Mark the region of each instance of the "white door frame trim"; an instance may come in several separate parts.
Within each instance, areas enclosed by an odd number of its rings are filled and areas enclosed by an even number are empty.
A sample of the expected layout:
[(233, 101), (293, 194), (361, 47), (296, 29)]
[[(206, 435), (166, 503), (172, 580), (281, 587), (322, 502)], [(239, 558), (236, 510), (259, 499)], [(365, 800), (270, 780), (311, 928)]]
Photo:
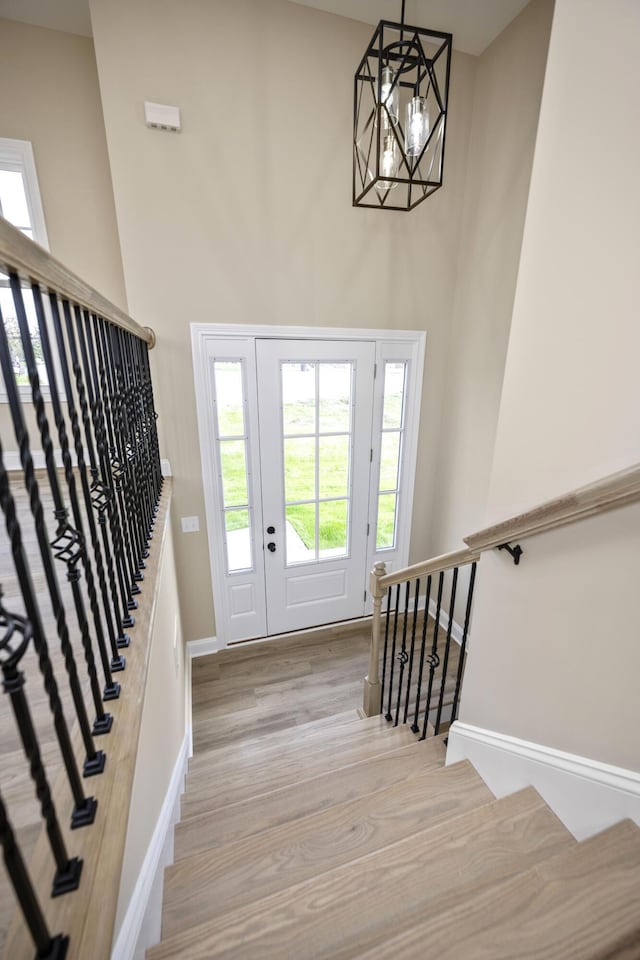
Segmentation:
[[(411, 346), (413, 376), (406, 402), (410, 425), (405, 437), (404, 469), (406, 480), (404, 496), (408, 508), (400, 535), (404, 540), (402, 552), (394, 551), (394, 567), (408, 563), (410, 515), (412, 509), (424, 367), (426, 332), (418, 330), (393, 330), (373, 328), (349, 328), (243, 324), (191, 323), (193, 367), (206, 520), (218, 641), (227, 646), (229, 611), (224, 592), (218, 589), (225, 577), (224, 560), (217, 544), (218, 517), (216, 512), (217, 492), (214, 488), (215, 471), (213, 467), (210, 426), (208, 374), (205, 348), (207, 341), (222, 339), (251, 340), (264, 339), (351, 340), (376, 341), (376, 355), (382, 343), (405, 343)], [(382, 561), (390, 551), (380, 550), (376, 556)]]

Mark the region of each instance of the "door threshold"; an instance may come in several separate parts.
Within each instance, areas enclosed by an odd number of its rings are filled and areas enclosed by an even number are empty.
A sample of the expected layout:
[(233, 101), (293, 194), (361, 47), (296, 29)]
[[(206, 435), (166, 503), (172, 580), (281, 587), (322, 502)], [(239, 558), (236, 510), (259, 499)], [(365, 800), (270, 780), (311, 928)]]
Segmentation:
[(368, 615), (363, 617), (321, 625), (300, 630), (243, 640), (231, 641), (227, 644), (226, 649), (234, 649), (259, 644), (275, 642), (295, 641), (297, 643), (311, 643), (326, 638), (329, 633), (333, 637), (338, 638), (360, 632), (367, 628), (371, 629), (372, 616)]

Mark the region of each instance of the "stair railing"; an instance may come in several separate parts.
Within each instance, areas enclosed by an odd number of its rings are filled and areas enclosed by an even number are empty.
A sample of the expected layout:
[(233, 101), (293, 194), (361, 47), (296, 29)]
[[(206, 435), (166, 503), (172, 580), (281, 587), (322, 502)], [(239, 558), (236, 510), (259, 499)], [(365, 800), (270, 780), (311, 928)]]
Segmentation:
[[(477, 564), (481, 554), (468, 548), (387, 574), (383, 562), (376, 563), (370, 579), (370, 588), (373, 599), (372, 639), (368, 674), (365, 680), (364, 711), (368, 717), (383, 712), (388, 722), (410, 723), (413, 731), (423, 739), (432, 731), (437, 734), (457, 709), (468, 636)], [(456, 609), (464, 609), (463, 627), (459, 628), (455, 619)]]
[(477, 565), (484, 551), (496, 548), (508, 551), (517, 566), (524, 552), (517, 541), (640, 500), (640, 463), (607, 476), (464, 538), (467, 548), (387, 574), (383, 562), (376, 563), (370, 577), (370, 589), (373, 600), (372, 635), (368, 671), (364, 684), (363, 711), (367, 717), (382, 713), (392, 724), (409, 723), (420, 739), (441, 733), (457, 718), (470, 632), (470, 626)]
[[(4, 729), (8, 732), (13, 714), (14, 739), (22, 745), (44, 826), (30, 865), (22, 854), (8, 798), (10, 783), (0, 784), (0, 837), (7, 874), (21, 911), (8, 933), (4, 955), (16, 960), (35, 956), (38, 960), (109, 955), (121, 861), (112, 858), (103, 893), (93, 898), (104, 904), (106, 936), (88, 946), (69, 940), (64, 922), (80, 929), (97, 870), (95, 861), (110, 848), (123, 850), (127, 803), (108, 804), (116, 795), (116, 771), (130, 787), (133, 774), (130, 744), (136, 742), (145, 672), (144, 634), (130, 635), (161, 501), (162, 478), (148, 352), (156, 338), (0, 217), (0, 367), (11, 427), (0, 441), (0, 503), (7, 537), (0, 536), (5, 601), (0, 587), (0, 663), (5, 701)], [(63, 769), (55, 784), (45, 761), (42, 740), (42, 686), (55, 737), (57, 765)], [(73, 908), (52, 909), (49, 897), (64, 901), (77, 895), (80, 920), (72, 921)], [(63, 918), (59, 927), (49, 925), (49, 917)], [(44, 877), (50, 894), (38, 893)], [(123, 822), (108, 824), (109, 813)]]

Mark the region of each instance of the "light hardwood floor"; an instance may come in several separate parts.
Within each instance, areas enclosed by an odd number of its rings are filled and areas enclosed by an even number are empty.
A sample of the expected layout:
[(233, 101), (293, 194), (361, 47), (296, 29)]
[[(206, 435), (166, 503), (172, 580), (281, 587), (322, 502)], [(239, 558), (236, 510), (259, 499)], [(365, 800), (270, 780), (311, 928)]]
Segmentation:
[(289, 638), (244, 645), (210, 656), (193, 660), (193, 726), (195, 755), (210, 748), (231, 744), (237, 745), (248, 740), (356, 708), (361, 703), (363, 678), (366, 673), (370, 626), (357, 628), (352, 634), (327, 633), (313, 636), (306, 640)]
[(196, 744), (175, 836), (175, 863), (165, 871), (162, 941), (147, 951), (147, 960), (439, 960), (444, 957), (467, 960), (640, 960), (640, 829), (626, 821), (579, 845), (532, 787), (496, 800), (468, 761), (445, 768), (442, 737), (418, 742), (405, 725), (395, 729), (380, 716), (360, 721), (348, 700), (338, 698), (340, 713), (330, 716), (328, 690), (344, 685), (344, 695), (359, 694), (369, 638), (357, 636), (248, 646), (194, 664), (194, 716)]

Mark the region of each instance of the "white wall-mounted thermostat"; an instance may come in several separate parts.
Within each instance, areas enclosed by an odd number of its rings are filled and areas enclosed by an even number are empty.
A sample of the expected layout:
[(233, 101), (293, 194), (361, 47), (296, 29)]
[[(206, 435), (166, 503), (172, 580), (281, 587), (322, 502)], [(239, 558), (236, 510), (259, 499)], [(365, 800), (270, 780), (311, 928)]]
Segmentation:
[(176, 106), (165, 105), (146, 101), (144, 103), (145, 121), (148, 127), (176, 132), (181, 130), (180, 108)]

